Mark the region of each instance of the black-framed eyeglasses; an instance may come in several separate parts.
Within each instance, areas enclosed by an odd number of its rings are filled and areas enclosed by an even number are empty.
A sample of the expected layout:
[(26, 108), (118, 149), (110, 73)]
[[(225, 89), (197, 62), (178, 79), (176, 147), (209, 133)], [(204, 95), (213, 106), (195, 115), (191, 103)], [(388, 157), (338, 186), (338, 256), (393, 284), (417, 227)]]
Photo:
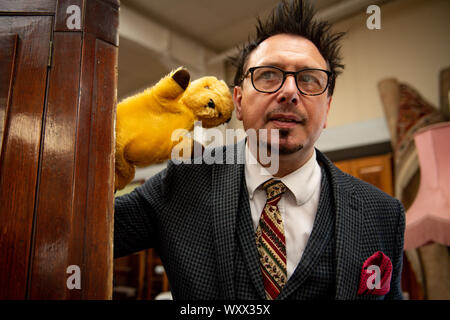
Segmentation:
[(297, 87), (301, 94), (305, 95), (314, 96), (322, 94), (327, 89), (332, 73), (327, 70), (311, 68), (308, 68), (297, 71), (286, 71), (274, 66), (258, 66), (249, 68), (248, 70), (241, 79), (241, 83), (251, 73), (251, 81), (255, 90), (265, 93), (273, 93), (278, 91), (283, 85), (288, 75), (292, 75), (296, 80)]

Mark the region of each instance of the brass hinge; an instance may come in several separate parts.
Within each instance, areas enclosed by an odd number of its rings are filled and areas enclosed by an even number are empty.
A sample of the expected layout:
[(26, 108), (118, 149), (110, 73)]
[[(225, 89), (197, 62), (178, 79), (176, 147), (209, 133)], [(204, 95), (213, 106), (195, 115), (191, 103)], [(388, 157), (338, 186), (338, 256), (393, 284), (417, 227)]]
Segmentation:
[(51, 68), (52, 60), (53, 44), (52, 40), (51, 42), (50, 40), (49, 46), (49, 50), (48, 63), (48, 67)]

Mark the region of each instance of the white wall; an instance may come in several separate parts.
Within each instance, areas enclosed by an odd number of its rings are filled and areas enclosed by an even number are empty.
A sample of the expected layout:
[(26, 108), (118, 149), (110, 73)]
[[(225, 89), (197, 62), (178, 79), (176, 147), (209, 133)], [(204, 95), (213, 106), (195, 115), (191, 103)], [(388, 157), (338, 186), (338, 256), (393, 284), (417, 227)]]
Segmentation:
[(366, 26), (366, 20), (369, 15), (364, 12), (335, 25), (335, 30), (342, 31), (349, 30), (343, 44), (342, 51), (346, 67), (343, 74), (338, 79), (329, 116), (329, 127), (331, 128), (384, 117), (383, 109), (377, 86), (379, 81), (385, 78), (394, 77), (401, 82), (406, 82), (416, 88), (423, 97), (437, 107), (439, 106), (439, 96), (438, 79), (440, 70), (445, 67), (450, 66), (450, 0), (397, 0), (381, 6), (381, 30), (369, 30)]

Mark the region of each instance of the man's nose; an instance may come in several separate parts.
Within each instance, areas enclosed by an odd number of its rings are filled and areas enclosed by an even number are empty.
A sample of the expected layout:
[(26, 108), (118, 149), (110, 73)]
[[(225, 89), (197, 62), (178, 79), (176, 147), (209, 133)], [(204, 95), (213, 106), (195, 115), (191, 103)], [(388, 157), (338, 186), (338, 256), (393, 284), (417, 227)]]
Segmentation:
[(295, 76), (288, 74), (290, 75), (287, 75), (285, 80), (281, 88), (280, 89), (280, 93), (278, 99), (279, 99), (279, 103), (287, 103), (285, 102), (297, 103), (299, 98), (298, 96), (299, 92), (297, 87), (296, 82)]

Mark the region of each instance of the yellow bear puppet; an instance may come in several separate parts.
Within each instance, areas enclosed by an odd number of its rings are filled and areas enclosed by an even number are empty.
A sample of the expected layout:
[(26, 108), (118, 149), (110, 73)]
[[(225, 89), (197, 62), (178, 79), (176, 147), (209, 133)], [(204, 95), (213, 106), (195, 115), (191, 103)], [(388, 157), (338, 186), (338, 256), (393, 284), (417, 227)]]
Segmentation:
[(125, 99), (118, 104), (116, 119), (115, 177), (115, 190), (123, 189), (135, 176), (135, 166), (146, 166), (168, 160), (171, 156), (172, 150), (178, 143), (188, 143), (192, 144), (192, 140), (184, 139), (172, 139), (172, 133), (177, 129), (192, 130), (196, 121), (201, 121), (202, 127), (209, 128), (220, 125), (230, 120), (234, 106), (228, 86), (222, 81), (214, 77), (206, 77), (190, 82), (190, 73), (185, 69), (180, 67), (159, 81), (156, 85), (138, 94)]

